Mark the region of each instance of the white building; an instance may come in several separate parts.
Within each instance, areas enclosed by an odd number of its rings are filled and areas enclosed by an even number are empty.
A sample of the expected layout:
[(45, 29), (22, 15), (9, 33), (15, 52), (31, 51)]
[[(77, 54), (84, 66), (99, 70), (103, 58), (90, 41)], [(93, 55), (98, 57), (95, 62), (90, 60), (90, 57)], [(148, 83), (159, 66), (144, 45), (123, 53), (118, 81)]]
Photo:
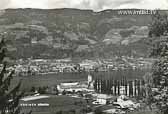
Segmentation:
[(93, 96), (97, 97), (96, 98), (96, 103), (97, 101), (99, 105), (100, 104), (104, 105), (108, 103), (109, 101), (109, 103), (113, 101), (114, 97), (110, 95), (104, 94), (97, 94)]
[(92, 79), (92, 76), (90, 75), (88, 75), (88, 81), (78, 82), (63, 83), (62, 82), (59, 86), (58, 84), (57, 87), (60, 92), (65, 91), (71, 92), (86, 91), (94, 91), (93, 83), (94, 83)]

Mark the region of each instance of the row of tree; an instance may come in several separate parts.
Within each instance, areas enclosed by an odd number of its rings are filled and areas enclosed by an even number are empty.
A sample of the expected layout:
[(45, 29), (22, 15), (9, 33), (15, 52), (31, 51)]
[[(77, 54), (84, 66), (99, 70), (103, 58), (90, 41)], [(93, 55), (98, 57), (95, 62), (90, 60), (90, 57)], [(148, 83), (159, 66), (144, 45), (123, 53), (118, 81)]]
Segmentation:
[(96, 92), (106, 94), (119, 95), (123, 94), (129, 96), (140, 96), (144, 97), (145, 96), (144, 89), (144, 80), (127, 80), (126, 77), (124, 77), (120, 80), (108, 79), (95, 79), (94, 88)]

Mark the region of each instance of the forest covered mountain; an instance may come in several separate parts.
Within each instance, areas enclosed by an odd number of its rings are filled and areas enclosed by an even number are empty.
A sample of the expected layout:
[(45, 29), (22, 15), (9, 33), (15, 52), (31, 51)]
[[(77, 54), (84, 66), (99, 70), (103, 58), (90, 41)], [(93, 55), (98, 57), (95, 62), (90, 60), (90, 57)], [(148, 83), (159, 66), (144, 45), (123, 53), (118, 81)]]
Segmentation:
[[(65, 58), (69, 57), (96, 58), (98, 57), (103, 58), (107, 58), (117, 56), (125, 56), (144, 57), (148, 56), (149, 47), (148, 42), (148, 25), (150, 24), (152, 19), (152, 15), (124, 15), (117, 13), (120, 11), (126, 11), (124, 10), (107, 10), (99, 12), (95, 12), (91, 10), (67, 9), (51, 9), (47, 10), (41, 9), (7, 9), (0, 11), (0, 33), (8, 33), (4, 36), (12, 39), (12, 46), (9, 46), (13, 53), (16, 58), (30, 58), (28, 57), (37, 58)], [(136, 11), (139, 9), (132, 9), (128, 11)], [(162, 12), (167, 12), (166, 10)]]

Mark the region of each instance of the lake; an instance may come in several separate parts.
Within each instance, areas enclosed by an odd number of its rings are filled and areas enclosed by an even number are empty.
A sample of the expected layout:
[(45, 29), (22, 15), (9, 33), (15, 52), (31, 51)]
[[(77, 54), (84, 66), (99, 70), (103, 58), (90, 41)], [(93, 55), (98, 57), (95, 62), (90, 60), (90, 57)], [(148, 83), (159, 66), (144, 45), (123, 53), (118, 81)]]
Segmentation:
[(38, 75), (34, 76), (20, 77), (14, 77), (12, 84), (13, 86), (16, 85), (19, 80), (23, 81), (22, 82), (22, 84), (21, 88), (26, 90), (31, 88), (33, 86), (37, 87), (44, 86), (51, 86), (59, 84), (63, 82), (80, 81), (87, 81), (88, 76), (89, 74), (93, 76), (93, 79), (97, 78), (106, 79), (111, 78), (119, 80), (123, 78), (121, 77), (126, 77), (128, 81), (129, 80), (138, 79), (142, 79), (142, 78), (145, 74), (145, 73), (149, 71), (150, 70), (144, 69), (137, 69), (135, 70), (129, 69), (125, 70), (120, 70), (104, 72), (89, 72), (91, 73), (86, 72), (80, 73), (66, 73), (52, 74)]

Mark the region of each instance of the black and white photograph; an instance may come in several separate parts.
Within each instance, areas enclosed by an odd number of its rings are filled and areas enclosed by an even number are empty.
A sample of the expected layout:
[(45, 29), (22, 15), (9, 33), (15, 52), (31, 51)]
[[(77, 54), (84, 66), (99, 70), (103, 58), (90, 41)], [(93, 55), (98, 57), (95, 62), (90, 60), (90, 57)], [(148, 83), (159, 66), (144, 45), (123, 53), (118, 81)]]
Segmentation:
[(0, 114), (168, 114), (168, 0), (0, 0)]

